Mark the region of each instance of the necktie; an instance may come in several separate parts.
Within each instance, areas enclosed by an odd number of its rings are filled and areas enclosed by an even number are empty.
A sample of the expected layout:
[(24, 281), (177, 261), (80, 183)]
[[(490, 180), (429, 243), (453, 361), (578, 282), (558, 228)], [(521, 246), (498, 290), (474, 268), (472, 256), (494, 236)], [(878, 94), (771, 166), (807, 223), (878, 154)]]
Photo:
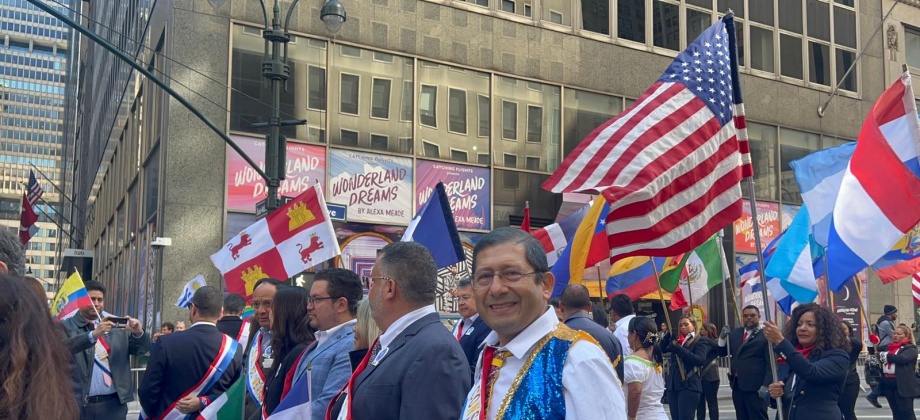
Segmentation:
[(749, 332), (747, 331), (745, 331), (743, 335), (742, 343), (746, 342), (747, 338), (748, 338)]
[(371, 354), (370, 361), (375, 361), (377, 356), (380, 351), (382, 347), (379, 341), (377, 341), (372, 349)]
[(494, 385), (499, 375), (500, 370), (503, 365), (505, 360), (511, 353), (507, 350), (501, 350), (490, 348), (494, 350), (494, 354), (491, 354), (491, 360), (488, 375), (486, 391), (484, 389), (488, 396), (485, 400), (486, 403), (483, 407), (483, 411), (487, 413), (488, 411), (488, 405), (491, 401)]
[(458, 323), (457, 336), (458, 337), (456, 337), (458, 341), (461, 340), (463, 329), (464, 324), (464, 320), (462, 320)]

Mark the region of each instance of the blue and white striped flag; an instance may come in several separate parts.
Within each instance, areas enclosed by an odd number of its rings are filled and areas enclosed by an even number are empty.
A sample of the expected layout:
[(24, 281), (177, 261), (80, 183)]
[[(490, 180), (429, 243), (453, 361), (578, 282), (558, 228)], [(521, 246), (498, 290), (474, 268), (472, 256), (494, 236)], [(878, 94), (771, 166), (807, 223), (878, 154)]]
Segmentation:
[(206, 285), (206, 282), (203, 276), (199, 274), (188, 282), (184, 287), (176, 303), (176, 306), (182, 308), (187, 308), (192, 302), (192, 298), (196, 290), (201, 287)]

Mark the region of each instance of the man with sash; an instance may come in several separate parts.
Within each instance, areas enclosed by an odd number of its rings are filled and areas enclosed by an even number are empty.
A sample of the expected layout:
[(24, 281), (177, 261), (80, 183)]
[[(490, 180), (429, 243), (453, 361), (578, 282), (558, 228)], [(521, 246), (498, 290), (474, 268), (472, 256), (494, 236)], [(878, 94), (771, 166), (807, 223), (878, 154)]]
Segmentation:
[[(440, 419), (456, 419), (460, 417), (463, 398), (470, 386), (469, 367), (459, 343), (443, 325), (434, 305), (437, 287), (437, 268), (431, 252), (422, 245), (415, 242), (395, 242), (382, 248), (367, 280), (371, 283), (368, 297), (372, 317), (382, 333), (348, 380), (343, 408), (338, 418), (361, 420)], [(332, 403), (325, 416), (330, 419)]]
[(211, 286), (201, 286), (193, 295), (190, 311), (191, 327), (185, 331), (160, 337), (158, 345), (151, 355), (138, 392), (142, 409), (141, 418), (160, 419), (182, 419), (191, 414), (192, 418), (227, 390), (239, 377), (242, 367), (242, 352), (238, 342), (220, 332), (215, 323), (222, 316), (222, 292)]
[(234, 339), (238, 342), (245, 346), (248, 341), (250, 326), (248, 321), (243, 320), (241, 316), (246, 304), (245, 299), (241, 295), (234, 293), (228, 293), (224, 299), (223, 307), (224, 315), (217, 323), (218, 330)]
[(533, 236), (519, 229), (510, 227), (495, 230), (480, 239), (473, 252), (473, 287), (479, 314), (493, 330), (485, 339), (472, 388), (468, 394), (461, 418), (465, 420), (526, 418), (561, 419), (625, 419), (626, 405), (622, 389), (609, 358), (588, 333), (576, 331), (559, 322), (554, 311), (547, 303), (554, 287), (554, 277), (550, 272), (542, 245)]
[(262, 408), (266, 379), (275, 373), (272, 369), (273, 361), (271, 347), (272, 336), (271, 331), (271, 316), (272, 302), (277, 291), (280, 287), (285, 287), (281, 281), (271, 278), (265, 278), (256, 282), (252, 295), (253, 321), (258, 323), (258, 330), (248, 338), (248, 343), (245, 354), (244, 367), (246, 378), (246, 398), (244, 402), (245, 420), (256, 420), (261, 418)]
[(129, 360), (130, 355), (140, 355), (146, 353), (150, 345), (150, 338), (143, 330), (138, 320), (128, 317), (125, 326), (116, 326), (112, 316), (104, 312), (105, 287), (101, 283), (94, 281), (86, 281), (85, 286), (93, 304), (80, 308), (78, 313), (62, 322), (68, 334), (68, 345), (72, 353), (82, 381), (81, 420), (97, 419), (101, 420), (114, 419), (124, 420), (127, 413), (127, 403), (134, 400), (133, 380), (131, 374)]

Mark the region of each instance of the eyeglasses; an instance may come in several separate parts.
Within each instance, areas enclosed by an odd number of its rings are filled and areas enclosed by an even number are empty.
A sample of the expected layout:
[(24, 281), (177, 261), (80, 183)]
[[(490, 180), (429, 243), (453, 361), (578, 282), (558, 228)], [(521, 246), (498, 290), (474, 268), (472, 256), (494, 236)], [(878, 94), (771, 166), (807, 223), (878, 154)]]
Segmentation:
[(535, 271), (527, 273), (521, 272), (520, 270), (508, 269), (499, 273), (489, 272), (485, 272), (475, 273), (472, 285), (475, 288), (488, 288), (493, 282), (495, 277), (499, 277), (505, 286), (516, 286), (525, 276), (535, 275), (543, 271)]
[(315, 306), (319, 301), (328, 300), (335, 300), (341, 298), (339, 297), (328, 296), (326, 297), (308, 297), (307, 300), (307, 304)]
[(380, 280), (387, 281), (385, 280), (390, 280), (393, 278), (382, 276), (363, 276), (362, 278), (364, 287), (368, 289), (373, 285), (375, 281)]

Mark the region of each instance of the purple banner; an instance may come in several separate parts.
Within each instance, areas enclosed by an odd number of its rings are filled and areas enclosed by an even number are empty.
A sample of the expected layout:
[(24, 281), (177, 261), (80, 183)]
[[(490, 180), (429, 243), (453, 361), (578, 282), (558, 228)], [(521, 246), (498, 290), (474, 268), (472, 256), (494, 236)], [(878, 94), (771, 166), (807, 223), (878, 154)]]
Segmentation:
[(443, 182), (450, 201), (456, 224), (458, 229), (489, 230), (491, 225), (491, 186), (490, 173), (488, 168), (477, 167), (432, 161), (417, 160), (416, 213), (429, 200), (438, 182)]

